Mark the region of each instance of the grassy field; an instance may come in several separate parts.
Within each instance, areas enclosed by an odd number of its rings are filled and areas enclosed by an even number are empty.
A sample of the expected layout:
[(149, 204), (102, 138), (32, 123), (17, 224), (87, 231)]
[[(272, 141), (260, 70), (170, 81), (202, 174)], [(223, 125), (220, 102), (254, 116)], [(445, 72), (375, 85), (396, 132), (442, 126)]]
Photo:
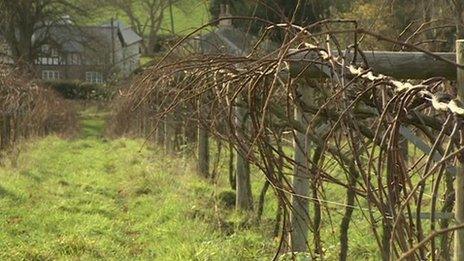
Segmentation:
[[(274, 255), (278, 242), (272, 237), (277, 201), (271, 190), (267, 193), (262, 223), (257, 226), (253, 216), (238, 213), (220, 201), (218, 195), (229, 189), (226, 175), (222, 175), (217, 184), (213, 185), (195, 175), (190, 160), (185, 158), (167, 157), (158, 149), (142, 146), (145, 140), (127, 139), (108, 140), (103, 135), (105, 114), (93, 109), (88, 109), (82, 113), (81, 136), (68, 140), (52, 136), (19, 145), (19, 157), (14, 153), (1, 163), (0, 172), (0, 260), (104, 259), (115, 260), (268, 260)], [(344, 191), (338, 187), (327, 185), (323, 192), (325, 196), (322, 231), (326, 260), (337, 260), (339, 246), (338, 229), (343, 212)], [(369, 229), (369, 225), (363, 218), (361, 211), (355, 210), (351, 226), (349, 260), (375, 260), (379, 258), (377, 247)], [(253, 193), (256, 201), (263, 183), (263, 175), (254, 168), (252, 172)], [(219, 167), (220, 173), (227, 173), (226, 160)], [(215, 143), (211, 142), (214, 161)]]
[(179, 159), (168, 160), (159, 152), (151, 148), (142, 148), (142, 140), (119, 139), (110, 141), (102, 138), (103, 118), (91, 111), (84, 114), (82, 136), (73, 140), (66, 140), (52, 136), (21, 145), (22, 151), (19, 158), (6, 161), (0, 172), (0, 260), (104, 259), (115, 260), (230, 260), (269, 259), (276, 245), (263, 228), (243, 229), (238, 225), (226, 226), (217, 222), (219, 215), (229, 216), (231, 220), (244, 220), (240, 215), (227, 214), (228, 209), (215, 209), (214, 187), (192, 175), (188, 163)]
[[(175, 33), (183, 35), (189, 33), (193, 30), (209, 22), (210, 18), (209, 9), (209, 0), (182, 0), (178, 5), (173, 7), (173, 12)], [(163, 28), (170, 28), (170, 17), (169, 13), (166, 13), (163, 22)]]
[[(201, 26), (209, 22), (210, 18), (209, 9), (209, 0), (181, 0), (173, 4), (174, 29), (176, 34), (180, 35), (184, 35), (189, 33)], [(107, 22), (112, 18), (115, 18), (123, 21), (126, 25), (130, 25), (129, 20), (122, 11), (109, 10), (103, 9), (105, 10), (98, 10), (98, 15), (87, 19), (89, 24), (97, 24)], [(170, 34), (171, 26), (170, 10), (166, 9), (163, 15), (163, 20), (159, 34)], [(136, 10), (143, 23), (146, 20), (142, 19), (148, 15), (143, 10)]]

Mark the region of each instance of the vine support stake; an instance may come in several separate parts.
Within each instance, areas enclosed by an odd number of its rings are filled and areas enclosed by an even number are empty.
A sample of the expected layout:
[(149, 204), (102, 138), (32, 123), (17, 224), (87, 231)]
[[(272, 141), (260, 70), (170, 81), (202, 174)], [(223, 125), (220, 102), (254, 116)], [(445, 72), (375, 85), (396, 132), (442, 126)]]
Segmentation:
[[(236, 209), (243, 211), (249, 211), (253, 209), (253, 199), (250, 180), (250, 166), (245, 154), (247, 152), (243, 148), (239, 148), (237, 152), (236, 167)], [(248, 109), (237, 105), (235, 108), (236, 117), (236, 121), (238, 136), (244, 135), (247, 130), (246, 122), (248, 117)], [(238, 100), (245, 101), (241, 96)]]
[[(459, 155), (455, 182), (455, 218), (458, 225), (464, 223), (464, 160), (463, 155)], [(464, 229), (459, 229), (455, 231), (454, 248), (454, 260), (458, 261), (460, 260), (464, 260)], [(457, 67), (457, 88), (458, 98), (460, 101), (464, 101), (464, 69)], [(456, 59), (458, 64), (464, 64), (464, 39), (460, 39), (456, 41)]]
[(202, 177), (209, 178), (209, 144), (208, 133), (204, 126), (202, 126), (201, 119), (202, 115), (205, 111), (202, 105), (202, 101), (203, 100), (199, 99), (198, 104), (199, 117), (198, 118), (198, 141), (197, 145), (198, 155), (198, 163), (197, 168), (198, 174)]
[[(292, 228), (290, 234), (290, 239), (292, 252), (308, 252), (309, 212), (308, 198), (310, 190), (310, 183), (309, 168), (307, 159), (309, 150), (309, 140), (306, 133), (302, 133), (295, 130), (294, 147), (294, 161), (292, 187), (293, 191), (292, 202), (292, 207), (291, 224)], [(312, 98), (308, 86), (301, 86), (296, 90), (302, 95), (300, 102), (305, 102), (310, 103)], [(295, 120), (301, 123), (302, 126), (307, 127), (308, 122), (301, 107), (295, 106)]]
[(164, 143), (165, 149), (168, 154), (173, 155), (174, 153), (174, 143), (175, 133), (175, 129), (174, 125), (175, 123), (172, 116), (168, 115), (165, 120), (165, 124), (164, 135), (165, 133)]

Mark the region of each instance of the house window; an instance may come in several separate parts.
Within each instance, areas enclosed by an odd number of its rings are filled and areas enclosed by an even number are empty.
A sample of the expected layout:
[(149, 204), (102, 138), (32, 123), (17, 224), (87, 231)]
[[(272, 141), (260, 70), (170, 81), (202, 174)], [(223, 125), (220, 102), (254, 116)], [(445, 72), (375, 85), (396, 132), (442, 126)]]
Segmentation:
[(47, 70), (43, 70), (42, 73), (42, 79), (45, 80), (56, 80), (60, 79), (60, 75), (59, 71)]
[(58, 57), (59, 56), (58, 51), (56, 48), (51, 48), (51, 56), (54, 57)]
[(68, 56), (68, 65), (81, 65), (81, 58), (79, 54), (77, 53), (69, 53)]
[(63, 64), (64, 61), (62, 57), (60, 57), (59, 53), (57, 48), (52, 48), (49, 44), (45, 44), (41, 46), (41, 52), (39, 56), (36, 61), (36, 64), (49, 65), (58, 65)]
[(54, 57), (58, 57), (59, 55), (58, 49), (56, 48), (51, 47), (49, 44), (45, 44), (41, 46), (41, 53), (43, 56)]
[(53, 57), (55, 58), (47, 57), (40, 57), (36, 59), (36, 64), (49, 65), (58, 65), (63, 64), (63, 63), (59, 57)]
[(86, 72), (86, 81), (90, 83), (103, 83), (103, 77), (101, 72), (97, 72), (94, 71), (90, 72)]
[(41, 46), (41, 50), (42, 54), (49, 54), (50, 50), (50, 45), (46, 44), (45, 44)]

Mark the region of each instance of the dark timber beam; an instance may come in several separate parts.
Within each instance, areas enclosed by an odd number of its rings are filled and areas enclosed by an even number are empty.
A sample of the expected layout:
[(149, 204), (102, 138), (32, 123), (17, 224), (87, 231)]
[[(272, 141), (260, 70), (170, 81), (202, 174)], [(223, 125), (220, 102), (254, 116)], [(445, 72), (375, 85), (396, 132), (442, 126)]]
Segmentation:
[[(363, 51), (367, 64), (365, 64), (362, 56), (358, 54), (356, 65), (371, 69), (376, 74), (381, 74), (393, 77), (397, 79), (427, 79), (433, 77), (444, 77), (450, 80), (455, 80), (457, 69), (453, 63), (456, 59), (456, 54), (449, 52), (433, 53), (451, 62), (447, 62), (421, 52), (401, 52), (379, 51)], [(307, 68), (312, 62), (321, 61), (315, 51), (309, 51), (299, 52), (291, 49), (288, 61), (293, 62), (291, 65), (291, 72), (293, 76), (297, 75), (306, 69), (310, 77), (315, 78), (326, 77), (323, 71), (327, 71), (328, 67), (322, 68), (320, 64), (314, 63), (314, 65)], [(353, 52), (345, 56), (348, 65), (353, 59)], [(338, 56), (338, 51), (333, 51), (333, 56)]]

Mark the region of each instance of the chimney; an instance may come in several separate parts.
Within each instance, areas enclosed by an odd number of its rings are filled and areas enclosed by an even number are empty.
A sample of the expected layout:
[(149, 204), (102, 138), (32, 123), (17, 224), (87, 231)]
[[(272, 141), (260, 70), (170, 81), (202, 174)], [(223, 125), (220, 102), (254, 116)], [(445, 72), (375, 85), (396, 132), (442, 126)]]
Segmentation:
[(220, 7), (220, 11), (219, 18), (223, 20), (220, 20), (219, 23), (219, 27), (231, 27), (232, 25), (232, 20), (230, 19), (232, 16), (230, 12), (230, 8), (229, 4), (221, 4)]

